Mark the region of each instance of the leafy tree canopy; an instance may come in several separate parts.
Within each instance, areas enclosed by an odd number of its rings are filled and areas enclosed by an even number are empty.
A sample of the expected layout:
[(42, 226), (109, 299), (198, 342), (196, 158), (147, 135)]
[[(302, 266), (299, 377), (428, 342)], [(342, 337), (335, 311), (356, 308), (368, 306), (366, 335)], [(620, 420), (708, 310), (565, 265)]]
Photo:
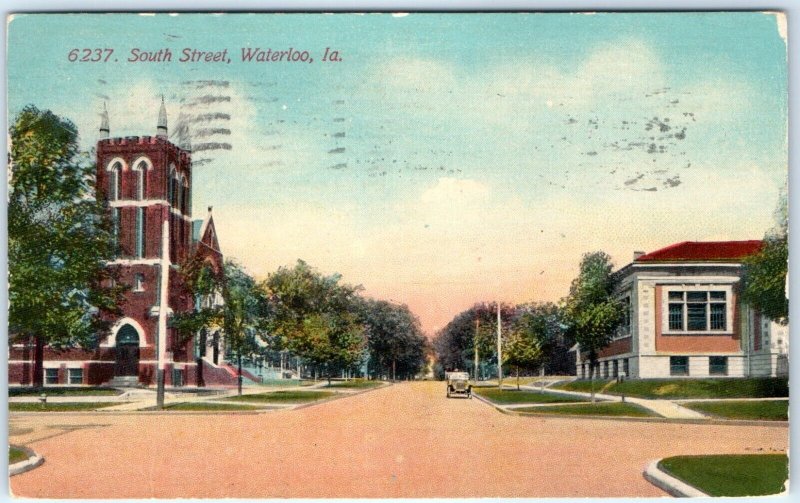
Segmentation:
[(615, 278), (612, 274), (613, 266), (609, 255), (603, 252), (594, 252), (583, 255), (578, 275), (572, 282), (569, 295), (564, 302), (565, 319), (570, 331), (580, 345), (581, 350), (589, 353), (590, 360), (594, 363), (600, 350), (609, 344), (614, 333), (624, 314), (624, 306), (613, 297)]
[[(32, 106), (26, 106), (15, 119), (10, 129), (11, 148), (9, 157), (10, 179), (8, 210), (9, 254), (9, 341), (34, 337), (38, 347), (47, 344), (55, 348), (93, 345), (108, 325), (100, 316), (101, 311), (115, 311), (125, 287), (113, 285), (113, 272), (104, 266), (106, 260), (113, 258), (114, 250), (110, 221), (103, 205), (94, 199), (94, 165), (79, 157), (77, 129), (71, 122)], [(42, 379), (37, 370), (36, 380)]]
[(776, 224), (767, 234), (764, 239), (764, 244), (759, 253), (747, 258), (744, 262), (745, 267), (743, 282), (743, 300), (759, 311), (765, 316), (782, 324), (788, 324), (789, 312), (789, 304), (786, 291), (787, 283), (789, 249), (788, 242), (788, 205), (786, 190), (781, 193), (775, 214)]

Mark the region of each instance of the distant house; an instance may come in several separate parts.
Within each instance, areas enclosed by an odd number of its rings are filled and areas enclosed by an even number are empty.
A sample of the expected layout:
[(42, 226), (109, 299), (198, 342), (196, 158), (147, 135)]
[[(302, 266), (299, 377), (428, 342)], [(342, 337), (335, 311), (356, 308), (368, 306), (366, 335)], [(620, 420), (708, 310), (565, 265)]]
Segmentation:
[[(650, 253), (635, 252), (633, 261), (615, 273), (619, 281), (617, 296), (627, 307), (625, 319), (610, 344), (599, 353), (596, 375), (605, 378), (617, 377), (621, 374), (635, 378), (745, 376), (780, 376), (788, 374), (788, 328), (765, 318), (740, 300), (743, 259), (758, 252), (762, 245), (762, 241), (726, 241), (722, 242), (681, 242)], [(590, 377), (588, 357), (577, 349), (577, 377)]]

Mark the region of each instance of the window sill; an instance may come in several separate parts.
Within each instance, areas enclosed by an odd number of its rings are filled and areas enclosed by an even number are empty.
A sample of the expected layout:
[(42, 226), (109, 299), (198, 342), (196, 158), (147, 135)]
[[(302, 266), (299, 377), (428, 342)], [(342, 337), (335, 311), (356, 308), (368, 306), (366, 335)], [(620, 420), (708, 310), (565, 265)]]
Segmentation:
[(661, 336), (732, 336), (736, 335), (732, 332), (726, 331), (727, 332), (711, 331), (696, 331), (678, 332), (672, 331), (670, 332), (662, 332)]

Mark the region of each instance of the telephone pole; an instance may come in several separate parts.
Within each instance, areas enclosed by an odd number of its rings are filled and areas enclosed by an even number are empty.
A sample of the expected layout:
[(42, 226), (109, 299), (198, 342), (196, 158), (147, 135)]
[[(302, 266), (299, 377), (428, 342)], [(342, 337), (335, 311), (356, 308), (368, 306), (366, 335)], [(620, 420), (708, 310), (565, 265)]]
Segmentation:
[(157, 344), (156, 343), (157, 359), (156, 379), (157, 391), (157, 409), (163, 409), (164, 405), (165, 383), (165, 366), (167, 330), (168, 300), (169, 271), (170, 267), (169, 244), (169, 213), (167, 213), (167, 218), (162, 221), (162, 241), (160, 267), (159, 275), (160, 281), (158, 319)]
[(478, 382), (479, 376), (479, 355), (478, 336), (479, 332), (480, 318), (476, 318), (476, 326), (474, 340), (474, 380)]
[(500, 304), (498, 301), (497, 306), (497, 344), (498, 366), (498, 386), (502, 387), (503, 374), (502, 369), (502, 349), (501, 326), (501, 311)]

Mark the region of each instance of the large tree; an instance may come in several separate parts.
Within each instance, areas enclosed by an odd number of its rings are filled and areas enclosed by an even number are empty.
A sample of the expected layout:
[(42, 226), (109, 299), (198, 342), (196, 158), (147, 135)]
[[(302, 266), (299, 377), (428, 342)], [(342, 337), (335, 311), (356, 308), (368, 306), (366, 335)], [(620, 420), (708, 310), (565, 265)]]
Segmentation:
[(115, 249), (110, 220), (103, 204), (94, 197), (94, 165), (79, 154), (77, 130), (73, 123), (31, 105), (26, 107), (18, 114), (10, 128), (10, 151), (9, 155), (10, 181), (8, 207), (9, 319), (9, 342), (34, 342), (34, 385), (42, 386), (44, 347), (57, 350), (78, 346), (93, 347), (109, 325), (100, 315), (100, 311), (115, 312), (124, 287), (115, 285), (113, 274), (104, 264), (115, 255)]
[(785, 189), (780, 196), (778, 206), (775, 213), (776, 225), (766, 234), (761, 251), (745, 260), (743, 300), (755, 308), (763, 315), (781, 324), (788, 324), (789, 318), (789, 303), (787, 295), (787, 282), (789, 249), (788, 244), (788, 203)]
[(425, 356), (427, 340), (422, 332), (419, 320), (406, 305), (400, 305), (381, 300), (363, 299), (360, 318), (365, 327), (368, 343), (369, 366), (376, 375), (389, 376), (393, 379), (412, 377), (421, 371), (425, 364)]
[(341, 277), (337, 275), (324, 276), (303, 261), (299, 260), (293, 268), (282, 267), (270, 275), (260, 286), (269, 300), (271, 312), (266, 324), (268, 337), (279, 339), (285, 348), (322, 371), (329, 381), (334, 372), (354, 368), (363, 358), (366, 341), (364, 327), (358, 318), (357, 292), (359, 288), (340, 283)]
[(592, 381), (592, 401), (594, 401), (594, 372), (599, 352), (610, 343), (613, 335), (624, 315), (624, 306), (613, 296), (616, 285), (616, 277), (612, 274), (613, 266), (609, 255), (600, 251), (585, 254), (581, 261), (578, 275), (572, 282), (569, 295), (564, 301), (564, 314), (570, 331), (579, 345), (580, 351), (587, 354), (590, 362), (590, 374)]

